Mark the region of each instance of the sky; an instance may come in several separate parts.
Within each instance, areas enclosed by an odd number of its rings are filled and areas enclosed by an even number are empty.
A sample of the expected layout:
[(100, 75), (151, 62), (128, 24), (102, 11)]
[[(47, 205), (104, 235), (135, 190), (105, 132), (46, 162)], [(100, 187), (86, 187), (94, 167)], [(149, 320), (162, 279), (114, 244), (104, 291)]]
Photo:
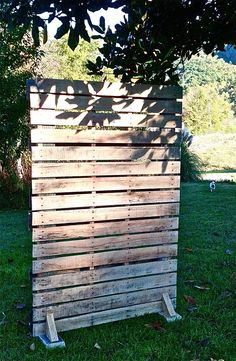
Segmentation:
[[(95, 25), (99, 25), (99, 22), (100, 16), (104, 16), (106, 24), (106, 26), (110, 26), (112, 30), (113, 29), (114, 29), (115, 24), (116, 24), (123, 20), (124, 14), (121, 9), (108, 9), (107, 11), (103, 10), (98, 11), (94, 13), (90, 12), (91, 19), (92, 21)], [(48, 25), (48, 29), (49, 39), (53, 39), (54, 36), (58, 27), (59, 27), (61, 23), (56, 19), (55, 19)]]

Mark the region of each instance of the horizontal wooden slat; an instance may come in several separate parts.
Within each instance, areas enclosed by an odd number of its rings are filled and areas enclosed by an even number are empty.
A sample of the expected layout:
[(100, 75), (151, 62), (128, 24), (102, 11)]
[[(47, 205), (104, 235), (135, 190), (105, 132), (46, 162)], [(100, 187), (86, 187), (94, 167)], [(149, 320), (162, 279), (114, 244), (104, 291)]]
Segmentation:
[(39, 109), (37, 110), (31, 110), (30, 114), (31, 120), (31, 125), (54, 125), (59, 126), (63, 125), (72, 126), (101, 126), (120, 127), (118, 128), (127, 127), (137, 127), (144, 128), (142, 127), (163, 128), (181, 128), (181, 116), (172, 115), (166, 114), (157, 114), (149, 115), (143, 114), (139, 114), (111, 113), (79, 112), (70, 112), (51, 110)]
[(95, 268), (93, 269), (80, 271), (80, 270), (65, 271), (61, 274), (33, 277), (33, 284), (32, 282), (33, 291), (38, 291), (74, 286), (98, 283), (102, 281), (105, 282), (109, 281), (120, 280), (128, 278), (152, 275), (165, 273), (176, 272), (177, 268), (177, 259), (168, 259), (170, 260), (155, 261), (137, 264), (130, 264), (108, 267)]
[(139, 248), (119, 250), (96, 253), (78, 255), (72, 256), (68, 256), (46, 259), (42, 259), (33, 261), (33, 266), (32, 270), (33, 274), (40, 273), (55, 271), (67, 270), (85, 267), (90, 267), (113, 264), (138, 261), (153, 260), (159, 257), (173, 257), (177, 255), (177, 245), (161, 245), (159, 246), (152, 246), (143, 248)]
[(91, 207), (120, 205), (145, 204), (155, 203), (174, 202), (179, 202), (179, 190), (162, 190), (156, 191), (150, 190), (152, 191), (133, 191), (127, 192), (105, 193), (84, 194), (68, 195), (57, 195), (49, 196), (45, 195), (41, 196), (32, 196), (32, 211), (43, 210), (59, 209), (80, 208)]
[(32, 225), (35, 226), (42, 225), (74, 223), (96, 221), (101, 221), (130, 218), (128, 219), (139, 218), (146, 218), (164, 216), (178, 215), (179, 211), (179, 203), (171, 203), (169, 204), (162, 204), (130, 206), (97, 208), (93, 208), (78, 210), (46, 211), (36, 212), (32, 212)]
[(53, 242), (41, 244), (33, 244), (33, 257), (43, 257), (61, 255), (80, 253), (89, 252), (105, 251), (115, 249), (126, 248), (143, 247), (147, 246), (172, 243), (177, 243), (178, 234), (177, 231), (169, 231), (167, 232), (158, 232), (150, 233), (134, 234), (119, 236), (104, 237), (100, 237), (95, 239), (84, 239), (76, 241)]
[(137, 220), (128, 220), (108, 222), (101, 222), (92, 224), (80, 224), (67, 226), (62, 225), (62, 226), (41, 227), (33, 229), (33, 240), (36, 241), (59, 240), (77, 238), (88, 237), (103, 236), (117, 234), (133, 233), (144, 232), (151, 232), (178, 229), (178, 218), (174, 217), (170, 218), (157, 218)]
[(132, 278), (120, 280), (109, 282), (105, 282), (97, 284), (92, 284), (84, 286), (68, 288), (57, 290), (42, 292), (34, 294), (33, 307), (43, 306), (47, 305), (86, 299), (105, 296), (115, 294), (140, 290), (147, 290), (147, 289), (163, 287), (174, 285), (176, 284), (176, 273), (166, 273), (168, 274), (163, 274), (147, 276), (136, 278)]
[(32, 193), (35, 194), (55, 193), (80, 192), (103, 191), (131, 190), (146, 189), (155, 189), (158, 187), (159, 189), (166, 188), (174, 188), (178, 187), (179, 183), (179, 177), (174, 175), (172, 176), (148, 176), (141, 176), (105, 177), (99, 177), (77, 178), (70, 179), (64, 178), (57, 180), (50, 179), (38, 180), (32, 180)]
[[(83, 146), (60, 146), (54, 147), (46, 146), (42, 147), (36, 146), (32, 146), (31, 150), (32, 152), (32, 161), (52, 161), (89, 160), (98, 161), (103, 160), (137, 160), (141, 161), (148, 160), (160, 160), (164, 159), (168, 160), (180, 158), (180, 149), (176, 147), (157, 147), (159, 148), (151, 147), (114, 147), (108, 146), (104, 147), (100, 146), (93, 147)], [(145, 166), (144, 162), (141, 162), (140, 167), (142, 164), (144, 168)]]
[[(66, 177), (64, 176), (70, 177), (93, 176), (105, 176), (138, 175), (170, 174), (171, 173), (180, 174), (180, 161), (174, 161), (151, 162), (146, 157), (146, 161), (142, 162), (139, 161), (135, 162), (88, 162), (68, 163), (64, 162), (56, 163), (36, 163), (32, 164), (32, 178)], [(138, 156), (141, 157), (141, 149)], [(152, 157), (151, 152), (148, 156)], [(146, 152), (144, 150), (143, 157)]]
[(57, 94), (31, 93), (30, 98), (30, 102), (31, 108), (38, 109), (36, 108), (45, 109), (68, 110), (91, 111), (108, 111), (128, 113), (130, 112), (139, 113), (171, 113), (175, 114), (176, 113), (180, 114), (182, 111), (182, 103), (174, 100), (156, 100), (132, 98), (131, 97), (123, 98), (119, 98), (92, 96), (85, 96)]
[(172, 86), (154, 85), (144, 84), (122, 83), (116, 82), (112, 83), (107, 81), (103, 82), (97, 82), (91, 81), (88, 83), (83, 81), (77, 80), (51, 79), (39, 79), (35, 80), (31, 80), (28, 84), (32, 93), (36, 92), (62, 94), (80, 94), (87, 95), (110, 96), (128, 96), (142, 98), (182, 98), (182, 88), (178, 86)]
[[(58, 332), (63, 331), (74, 330), (72, 329), (80, 328), (97, 325), (126, 319), (151, 313), (155, 313), (159, 312), (163, 310), (163, 301), (157, 301), (148, 303), (110, 310), (95, 313), (56, 320), (56, 327)], [(33, 336), (45, 335), (45, 323), (34, 323), (33, 326)], [(171, 300), (174, 302), (174, 299)]]
[(88, 143), (95, 143), (112, 144), (116, 143), (131, 144), (171, 144), (176, 143), (180, 141), (181, 134), (180, 129), (164, 129), (157, 131), (148, 131), (124, 130), (126, 131), (118, 130), (108, 130), (90, 129), (86, 130), (64, 129), (31, 129), (31, 143), (82, 143), (80, 144)]
[(33, 308), (33, 322), (43, 321), (46, 319), (46, 315), (49, 310), (53, 313), (55, 319), (68, 317), (112, 309), (122, 307), (124, 307), (162, 300), (163, 293), (168, 293), (171, 299), (176, 298), (176, 286), (172, 286), (168, 287), (164, 287), (131, 292), (132, 293), (127, 293), (119, 294), (103, 297), (94, 298), (56, 305), (51, 307), (37, 308)]

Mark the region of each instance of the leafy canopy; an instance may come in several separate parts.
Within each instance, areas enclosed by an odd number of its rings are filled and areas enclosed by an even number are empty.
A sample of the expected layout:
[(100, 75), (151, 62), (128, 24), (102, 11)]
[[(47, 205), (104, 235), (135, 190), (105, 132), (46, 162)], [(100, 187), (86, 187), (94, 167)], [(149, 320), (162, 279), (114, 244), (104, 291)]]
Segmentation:
[[(236, 0), (230, 0), (140, 0), (87, 0), (53, 0), (49, 1), (43, 0), (10, 0), (5, 8), (1, 12), (1, 17), (10, 27), (21, 24), (32, 25), (32, 33), (36, 44), (39, 44), (39, 30), (44, 28), (45, 40), (47, 39), (45, 21), (38, 15), (48, 13), (48, 23), (57, 17), (61, 22), (55, 38), (60, 38), (68, 32), (68, 45), (74, 50), (81, 38), (90, 41), (90, 37), (85, 24), (88, 23), (90, 29), (97, 31), (98, 35), (103, 39), (104, 43), (101, 49), (102, 57), (98, 57), (95, 65), (90, 62), (89, 67), (92, 72), (102, 73), (104, 66), (114, 69), (114, 74), (121, 77), (121, 81), (129, 81), (136, 77), (140, 82), (157, 83), (178, 83), (177, 65), (179, 61), (189, 59), (202, 50), (208, 54), (218, 50), (224, 50), (225, 44), (236, 44)], [(123, 7), (124, 12), (128, 15), (128, 19), (117, 25), (114, 32), (105, 29), (105, 19), (101, 17), (99, 26), (93, 24), (88, 11), (96, 11), (102, 9)]]

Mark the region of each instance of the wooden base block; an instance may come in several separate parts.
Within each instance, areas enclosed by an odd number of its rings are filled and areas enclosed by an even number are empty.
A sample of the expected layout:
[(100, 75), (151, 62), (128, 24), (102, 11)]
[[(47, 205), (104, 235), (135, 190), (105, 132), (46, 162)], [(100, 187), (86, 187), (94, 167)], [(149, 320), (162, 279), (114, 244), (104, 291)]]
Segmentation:
[(182, 315), (181, 317), (178, 313), (176, 313), (171, 300), (168, 293), (163, 293), (162, 297), (163, 301), (163, 311), (159, 312), (159, 314), (165, 318), (167, 322), (171, 322), (175, 321), (180, 320), (182, 319)]
[(40, 340), (47, 349), (50, 349), (61, 348), (65, 347), (65, 343), (63, 339), (59, 336), (58, 337), (58, 341), (52, 342), (51, 342), (47, 336), (48, 335), (41, 335), (43, 336), (38, 336)]

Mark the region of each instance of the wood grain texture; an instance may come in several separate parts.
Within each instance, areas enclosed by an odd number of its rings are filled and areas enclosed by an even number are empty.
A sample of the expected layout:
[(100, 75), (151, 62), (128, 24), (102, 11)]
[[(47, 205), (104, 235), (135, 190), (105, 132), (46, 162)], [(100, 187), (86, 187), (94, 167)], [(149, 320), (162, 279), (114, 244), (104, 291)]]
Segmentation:
[(42, 147), (38, 146), (32, 146), (31, 150), (32, 152), (32, 161), (79, 161), (83, 160), (90, 161), (105, 161), (109, 160), (130, 161), (139, 161), (145, 169), (144, 161), (148, 159), (149, 163), (152, 160), (175, 160), (180, 158), (180, 149), (177, 147), (145, 147), (124, 146), (126, 147), (116, 146), (98, 146), (94, 147), (69, 145), (67, 146), (46, 146)]
[(127, 220), (107, 222), (99, 222), (92, 224), (88, 223), (84, 224), (68, 225), (41, 227), (33, 228), (33, 240), (38, 242), (43, 241), (55, 240), (72, 239), (77, 239), (85, 237), (93, 237), (110, 235), (117, 234), (135, 233), (148, 232), (152, 232), (168, 230), (174, 230), (178, 228), (178, 218), (176, 217), (159, 218), (131, 220)]
[[(168, 161), (152, 162), (147, 158), (148, 156), (146, 150), (137, 151), (136, 155), (140, 160), (142, 156), (145, 161), (123, 162), (77, 162), (71, 163), (62, 162), (54, 163), (50, 162), (46, 163), (32, 163), (32, 178), (58, 178), (67, 176), (68, 177), (97, 176), (111, 176), (134, 175), (180, 174), (180, 161)], [(153, 154), (149, 154), (149, 157), (153, 157)]]
[[(105, 193), (91, 193), (70, 195), (48, 195), (32, 196), (31, 203), (32, 201), (32, 211), (64, 209), (82, 208), (93, 207), (97, 207), (118, 205), (153, 204), (167, 202), (178, 202), (179, 200), (180, 194), (179, 190), (158, 190), (136, 191), (123, 192)], [(179, 186), (179, 182), (177, 186)]]
[(108, 296), (109, 295), (123, 293), (127, 292), (127, 293), (139, 290), (143, 290), (176, 285), (176, 273), (168, 273), (166, 274), (152, 275), (148, 276), (133, 278), (126, 278), (126, 279), (89, 285), (62, 289), (36, 293), (34, 295), (33, 303), (33, 307), (37, 307), (65, 302), (70, 302), (78, 300), (88, 299), (98, 297)]
[(95, 177), (77, 178), (70, 179), (64, 178), (57, 180), (52, 179), (36, 180), (32, 180), (32, 194), (67, 193), (81, 192), (104, 191), (136, 190), (143, 189), (155, 189), (158, 187), (159, 189), (168, 188), (174, 188), (178, 187), (179, 181), (179, 177), (174, 175), (172, 176), (153, 176), (134, 176), (112, 177)]
[(148, 84), (142, 84), (124, 83), (116, 82), (112, 83), (107, 81), (103, 82), (98, 82), (92, 81), (88, 82), (77, 80), (51, 79), (37, 79), (33, 81), (32, 80), (29, 89), (31, 93), (39, 93), (68, 94), (87, 95), (110, 96), (119, 97), (128, 96), (140, 98), (182, 98), (182, 88), (178, 86), (150, 85)]
[(33, 274), (56, 271), (75, 269), (80, 268), (87, 267), (102, 266), (121, 263), (142, 261), (149, 260), (153, 260), (157, 258), (168, 257), (175, 257), (177, 254), (177, 245), (162, 245), (158, 246), (154, 246), (130, 249), (117, 250), (97, 253), (86, 254), (71, 256), (65, 256), (47, 259), (41, 259), (33, 261), (33, 265), (32, 270)]
[[(58, 332), (63, 331), (74, 330), (72, 329), (87, 327), (126, 319), (151, 313), (157, 313), (162, 311), (162, 300), (153, 302), (121, 308), (99, 312), (90, 314), (61, 319), (56, 321), (56, 325)], [(33, 326), (33, 336), (37, 336), (45, 334), (45, 323), (34, 323)], [(172, 299), (172, 302), (175, 302), (175, 299)]]
[(179, 203), (170, 203), (168, 204), (154, 204), (148, 205), (108, 207), (102, 208), (93, 208), (73, 210), (65, 210), (32, 212), (32, 225), (35, 226), (55, 224), (65, 224), (95, 221), (103, 221), (121, 219), (126, 219), (158, 217), (178, 215), (179, 213)]
[(126, 127), (138, 127), (142, 128), (146, 127), (159, 128), (181, 128), (181, 117), (173, 114), (155, 114), (151, 115), (141, 114), (110, 113), (82, 112), (59, 111), (53, 110), (37, 109), (39, 110), (31, 110), (30, 115), (32, 125), (50, 125), (61, 126), (65, 125), (70, 126), (96, 126), (117, 127), (121, 128)]
[(93, 298), (55, 305), (52, 307), (37, 308), (33, 308), (33, 321), (36, 322), (40, 321), (44, 321), (47, 313), (51, 308), (55, 319), (62, 318), (91, 313), (112, 309), (151, 302), (160, 301), (164, 292), (169, 294), (172, 299), (176, 297), (176, 286), (168, 286), (170, 287), (165, 287), (136, 291), (128, 293), (118, 294), (102, 297)]
[(167, 273), (176, 272), (177, 268), (177, 259), (169, 259), (167, 260), (149, 261), (149, 262), (114, 266), (110, 267), (95, 267), (94, 269), (86, 270), (65, 270), (59, 274), (33, 277), (32, 283), (33, 291), (51, 290), (56, 288), (60, 289), (60, 288), (99, 283), (99, 282), (103, 282), (126, 279), (128, 274), (129, 277), (137, 277), (160, 274)]
[(182, 91), (180, 87), (158, 86), (152, 85), (90, 82), (44, 79), (38, 79), (30, 82), (29, 86), (31, 110), (32, 176), (33, 274), (33, 332), (34, 336), (45, 334), (45, 319), (49, 310), (54, 314), (57, 332), (119, 320), (162, 310), (163, 292), (176, 304), (176, 283), (180, 172), (180, 158)]
[(170, 144), (179, 143), (181, 139), (181, 134), (180, 129), (163, 129), (156, 131), (148, 131), (126, 130), (112, 130), (90, 129), (86, 130), (68, 129), (63, 128), (61, 129), (38, 129), (36, 128), (31, 130), (31, 143), (65, 143), (69, 144), (72, 143), (89, 144), (93, 143), (100, 144), (149, 144)]
[(61, 255), (91, 252), (105, 251), (117, 249), (122, 249), (148, 246), (155, 245), (175, 243), (177, 242), (178, 235), (177, 231), (170, 231), (166, 232), (156, 232), (136, 234), (122, 235), (118, 236), (102, 237), (90, 239), (84, 239), (73, 241), (52, 242), (48, 242), (43, 244), (33, 244), (33, 258), (42, 257), (57, 256)]

